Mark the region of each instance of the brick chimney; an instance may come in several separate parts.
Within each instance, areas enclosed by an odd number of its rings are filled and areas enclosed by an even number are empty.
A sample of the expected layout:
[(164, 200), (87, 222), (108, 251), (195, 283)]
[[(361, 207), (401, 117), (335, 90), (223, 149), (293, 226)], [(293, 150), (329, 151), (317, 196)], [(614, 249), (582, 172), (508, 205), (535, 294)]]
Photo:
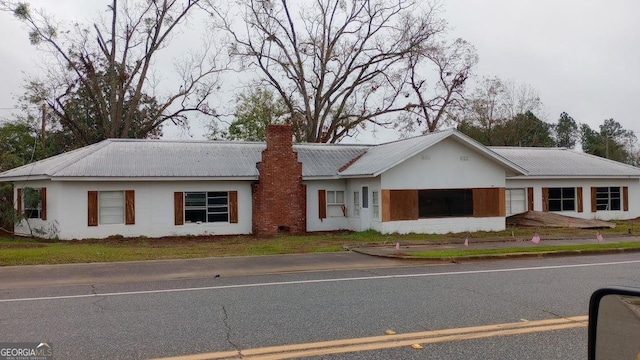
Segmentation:
[(297, 154), (293, 149), (293, 131), (289, 125), (268, 125), (266, 131), (266, 138), (267, 147), (262, 153), (262, 161), (256, 164), (259, 171), (259, 182), (253, 185), (253, 233), (257, 235), (266, 235), (280, 233), (301, 233), (306, 231), (306, 187), (302, 182), (302, 163), (298, 161)]

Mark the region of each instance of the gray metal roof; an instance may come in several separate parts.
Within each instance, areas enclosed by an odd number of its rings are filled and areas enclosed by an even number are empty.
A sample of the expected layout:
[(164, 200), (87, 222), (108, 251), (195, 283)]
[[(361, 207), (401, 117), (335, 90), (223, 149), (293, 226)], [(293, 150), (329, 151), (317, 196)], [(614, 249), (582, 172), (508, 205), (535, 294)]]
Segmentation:
[(596, 156), (575, 151), (563, 148), (550, 148), (536, 147), (532, 148), (510, 147), (490, 147), (491, 150), (523, 168), (527, 170), (527, 176), (548, 177), (640, 177), (640, 168), (635, 167)]
[[(253, 142), (187, 141), (110, 139), (102, 142), (0, 173), (0, 180), (11, 181), (38, 178), (80, 179), (85, 178), (231, 178), (258, 179), (256, 164), (261, 160), (261, 153), (266, 147), (265, 143)], [(503, 165), (511, 174), (529, 176), (553, 176), (576, 177), (581, 176), (640, 177), (640, 169), (594, 156), (559, 148), (533, 148), (485, 147), (456, 130), (447, 130), (413, 138), (377, 145), (309, 144), (295, 144), (294, 149), (303, 165), (303, 178), (365, 177), (378, 175), (445, 139), (450, 138)]]
[(517, 174), (524, 174), (524, 170), (483, 146), (460, 132), (452, 129), (420, 136), (379, 145), (372, 148), (345, 170), (339, 174), (343, 176), (376, 176), (412, 157), (445, 139), (451, 138), (473, 149), (477, 152), (501, 164)]
[[(30, 177), (81, 178), (103, 177), (110, 178), (128, 177), (133, 178), (156, 177), (214, 177), (257, 178), (258, 174), (256, 163), (260, 161), (262, 152), (266, 147), (265, 143), (240, 142), (178, 141), (120, 139), (109, 139), (102, 142), (0, 173), (0, 178), (10, 179)], [(368, 146), (329, 145), (305, 145), (294, 145), (294, 150), (298, 151), (298, 158), (303, 164), (303, 177), (337, 176), (339, 168), (368, 149)]]

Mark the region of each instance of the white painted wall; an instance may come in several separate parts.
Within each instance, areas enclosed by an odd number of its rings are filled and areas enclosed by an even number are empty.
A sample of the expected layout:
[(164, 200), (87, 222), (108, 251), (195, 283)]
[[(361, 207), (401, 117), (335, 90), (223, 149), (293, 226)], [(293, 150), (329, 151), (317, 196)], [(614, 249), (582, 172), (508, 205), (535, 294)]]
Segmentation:
[(505, 169), (501, 165), (453, 139), (448, 138), (382, 174), (381, 179), (381, 188), (386, 189), (426, 189), (500, 187), (505, 187)]
[(349, 201), (349, 194), (347, 190), (345, 180), (316, 180), (312, 181), (306, 181), (302, 182), (306, 185), (307, 201), (307, 211), (306, 215), (307, 221), (307, 231), (327, 231), (352, 229), (349, 218), (344, 216), (329, 216), (324, 219), (319, 219), (319, 205), (318, 190), (337, 191), (345, 191), (345, 205), (347, 208), (347, 214), (352, 213)]
[[(391, 169), (381, 175), (381, 189), (440, 189), (505, 187), (505, 170), (500, 164), (453, 139), (447, 139), (437, 144)], [(384, 233), (447, 233), (485, 231), (499, 231), (505, 229), (505, 217), (466, 217), (464, 218), (438, 218), (403, 221), (381, 222), (372, 228)]]
[[(542, 211), (543, 207), (542, 200), (542, 187), (583, 187), (583, 212), (574, 211), (556, 212), (560, 214), (587, 219), (616, 220), (634, 219), (640, 216), (640, 181), (637, 179), (538, 179), (514, 179), (508, 178), (506, 181), (506, 188), (524, 188), (533, 187), (534, 191), (534, 211)], [(591, 187), (619, 187), (629, 186), (629, 211), (603, 211), (591, 212)]]
[(394, 234), (392, 233), (407, 234), (411, 233), (422, 234), (426, 233), (433, 234), (461, 233), (483, 231), (499, 231), (505, 229), (505, 217), (466, 217), (462, 218), (447, 217), (440, 218), (384, 222), (380, 223), (380, 227), (376, 230), (384, 234)]
[[(141, 236), (154, 237), (184, 235), (212, 235), (249, 234), (252, 230), (252, 203), (250, 182), (204, 181), (164, 181), (148, 182), (144, 181), (118, 182), (67, 182), (55, 181), (44, 184), (33, 182), (32, 187), (47, 186), (47, 225), (41, 220), (31, 219), (32, 225), (41, 226), (56, 224), (58, 238), (67, 239), (103, 238), (116, 235), (128, 237)], [(211, 223), (174, 225), (174, 191), (232, 191), (238, 191), (238, 208), (239, 220), (238, 224), (224, 223)], [(91, 226), (87, 226), (88, 191), (119, 191), (122, 190), (135, 190), (135, 225), (118, 224)], [(25, 224), (20, 224), (16, 228), (16, 233), (29, 234)]]

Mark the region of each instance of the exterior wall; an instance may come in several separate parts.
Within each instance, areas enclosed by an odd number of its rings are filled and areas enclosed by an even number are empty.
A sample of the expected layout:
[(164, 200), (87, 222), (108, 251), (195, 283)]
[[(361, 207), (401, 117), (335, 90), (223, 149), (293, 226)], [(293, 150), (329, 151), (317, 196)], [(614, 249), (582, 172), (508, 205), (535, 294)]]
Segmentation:
[(382, 174), (381, 181), (381, 189), (431, 189), (482, 188), (505, 187), (505, 170), (493, 160), (487, 158), (452, 139), (447, 139), (435, 145)]
[[(583, 187), (583, 212), (571, 211), (556, 212), (556, 213), (569, 216), (587, 219), (614, 220), (620, 220), (633, 219), (640, 216), (640, 181), (637, 179), (506, 179), (506, 188), (527, 188), (532, 187), (534, 194), (534, 211), (543, 211), (542, 192), (543, 187)], [(590, 191), (591, 187), (619, 187), (623, 187), (627, 186), (629, 189), (628, 201), (629, 211), (603, 211), (591, 212), (591, 195)]]
[(345, 180), (318, 180), (316, 181), (305, 181), (306, 189), (307, 206), (306, 213), (306, 228), (308, 232), (318, 231), (349, 230), (353, 230), (349, 217), (341, 216), (328, 216), (322, 220), (319, 216), (319, 205), (318, 190), (337, 191), (345, 191), (345, 205), (347, 208), (347, 214), (353, 213), (349, 202), (346, 184)]
[[(138, 182), (49, 182), (42, 186), (47, 186), (47, 224), (40, 224), (38, 219), (34, 224), (40, 226), (55, 224), (57, 232), (53, 237), (65, 239), (105, 238), (116, 235), (131, 237), (139, 236), (154, 237), (190, 235), (209, 235), (250, 234), (252, 226), (251, 186), (249, 182), (207, 181), (175, 181), (149, 182), (142, 181)], [(174, 212), (174, 192), (197, 191), (234, 191), (238, 191), (238, 223), (186, 223), (182, 225), (175, 225)], [(119, 191), (122, 190), (135, 190), (135, 225), (116, 224), (88, 226), (88, 191)], [(16, 227), (16, 233), (30, 234), (23, 223)], [(39, 182), (34, 182), (32, 187), (40, 187)]]
[[(382, 174), (381, 179), (381, 188), (390, 190), (417, 189), (458, 189), (481, 188), (498, 188), (505, 187), (505, 169), (491, 159), (487, 158), (473, 150), (452, 139), (448, 139), (437, 144)], [(505, 229), (505, 216), (496, 217), (449, 217), (381, 222), (374, 224), (373, 228), (383, 233), (446, 233), (484, 231), (497, 231)]]
[(468, 217), (460, 218), (448, 217), (446, 218), (440, 218), (398, 221), (382, 222), (378, 231), (384, 234), (394, 234), (392, 233), (405, 234), (413, 233), (420, 234), (437, 234), (458, 233), (482, 231), (499, 231), (505, 229), (505, 217)]
[(32, 235), (45, 238), (55, 238), (58, 236), (60, 224), (58, 218), (61, 211), (61, 207), (58, 200), (57, 191), (59, 187), (57, 183), (45, 179), (40, 181), (33, 181), (14, 183), (14, 208), (17, 208), (17, 203), (18, 199), (17, 192), (19, 188), (23, 188), (30, 187), (36, 189), (45, 187), (47, 192), (47, 204), (46, 208), (47, 212), (47, 220), (42, 220), (38, 218), (22, 219), (19, 223), (15, 224), (14, 231), (16, 234), (30, 236)]

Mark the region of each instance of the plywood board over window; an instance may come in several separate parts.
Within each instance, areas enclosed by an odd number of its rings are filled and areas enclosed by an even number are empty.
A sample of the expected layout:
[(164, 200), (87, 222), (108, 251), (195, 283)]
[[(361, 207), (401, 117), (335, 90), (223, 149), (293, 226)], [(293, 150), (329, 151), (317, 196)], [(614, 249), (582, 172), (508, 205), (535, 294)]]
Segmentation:
[(506, 216), (506, 207), (505, 188), (475, 188), (472, 190), (473, 196), (473, 217), (489, 217)]
[(414, 220), (418, 220), (418, 190), (382, 190), (382, 221)]

